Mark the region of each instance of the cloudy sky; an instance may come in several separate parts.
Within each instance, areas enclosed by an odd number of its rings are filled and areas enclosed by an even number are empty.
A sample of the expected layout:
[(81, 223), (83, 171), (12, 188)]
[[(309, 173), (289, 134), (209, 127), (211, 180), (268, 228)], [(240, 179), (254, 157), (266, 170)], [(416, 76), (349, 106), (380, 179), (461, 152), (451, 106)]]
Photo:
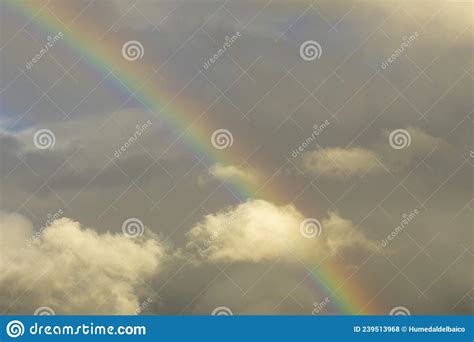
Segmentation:
[(317, 315), (348, 314), (472, 314), (474, 309), (472, 169), (473, 165), (472, 120), (473, 109), (472, 6), (471, 1), (239, 1), (199, 1), (7, 0), (0, 3), (0, 99), (0, 310), (5, 314), (55, 313), (60, 314), (277, 314)]

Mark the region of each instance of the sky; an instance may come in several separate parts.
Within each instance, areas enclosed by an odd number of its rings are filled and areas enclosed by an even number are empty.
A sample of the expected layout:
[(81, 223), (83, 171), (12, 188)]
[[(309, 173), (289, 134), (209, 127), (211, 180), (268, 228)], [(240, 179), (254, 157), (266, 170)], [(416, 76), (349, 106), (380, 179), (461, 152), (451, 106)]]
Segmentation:
[(473, 165), (472, 120), (473, 109), (472, 6), (471, 1), (270, 1), (200, 1), (8, 0), (0, 2), (0, 309), (3, 314), (232, 315), (328, 315), (355, 314), (472, 315), (474, 308), (472, 169)]

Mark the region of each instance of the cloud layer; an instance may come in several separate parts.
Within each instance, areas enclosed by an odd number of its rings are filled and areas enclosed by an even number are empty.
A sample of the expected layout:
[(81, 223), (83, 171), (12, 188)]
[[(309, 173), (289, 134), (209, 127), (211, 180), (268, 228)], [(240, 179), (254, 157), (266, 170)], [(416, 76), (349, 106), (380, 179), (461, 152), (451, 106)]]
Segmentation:
[(376, 154), (370, 150), (362, 148), (353, 148), (345, 149), (337, 147), (333, 148), (327, 148), (303, 154), (303, 169), (309, 174), (313, 176), (320, 176), (338, 179), (347, 179), (356, 176), (362, 176), (366, 174), (379, 171), (381, 168), (378, 162)]
[(441, 138), (437, 138), (416, 127), (409, 127), (406, 129), (402, 129), (405, 140), (400, 142), (404, 144), (400, 150), (395, 149), (392, 145), (396, 146), (396, 142), (391, 141), (391, 133), (396, 131), (383, 130), (375, 142), (369, 148), (361, 147), (329, 147), (303, 153), (301, 162), (303, 171), (308, 175), (314, 177), (321, 177), (336, 180), (348, 180), (353, 178), (376, 174), (382, 172), (390, 172), (397, 173), (408, 169), (415, 166), (417, 162), (420, 162), (420, 158), (428, 156), (434, 151), (446, 160), (452, 159), (449, 154), (453, 152), (453, 148)]
[(254, 184), (258, 179), (257, 175), (249, 169), (246, 169), (232, 165), (213, 164), (209, 169), (209, 174), (218, 179), (225, 181), (244, 181), (245, 183)]
[[(45, 31), (37, 20), (25, 17), (8, 4), (2, 5), (1, 63), (0, 162), (0, 209), (24, 215), (1, 215), (5, 227), (18, 227), (0, 236), (0, 311), (31, 313), (37, 306), (49, 305), (59, 312), (96, 313), (129, 312), (151, 292), (159, 293), (144, 311), (151, 314), (209, 313), (216, 307), (229, 304), (236, 313), (309, 314), (327, 296), (322, 285), (297, 286), (309, 274), (299, 261), (315, 266), (327, 257), (341, 262), (348, 272), (340, 276), (347, 286), (362, 287), (382, 314), (404, 304), (415, 314), (471, 314), (472, 226), (472, 28), (471, 2), (429, 0), (394, 1), (273, 1), (266, 6), (263, 1), (122, 1), (50, 1), (42, 11), (55, 15), (65, 24), (64, 37), (30, 70), (24, 64), (38, 53), (54, 32)], [(139, 218), (155, 236), (133, 241), (110, 233), (129, 218)], [(58, 210), (87, 227), (69, 220), (25, 248), (25, 242)], [(142, 59), (126, 63), (120, 47), (129, 40), (138, 40), (146, 50)], [(232, 132), (233, 144), (224, 150), (213, 149), (212, 132), (222, 127)], [(321, 45), (321, 57), (311, 62), (300, 57), (301, 45), (314, 39)], [(34, 137), (42, 128), (54, 132), (55, 145), (47, 150), (36, 147)], [(399, 150), (390, 146), (390, 133), (402, 129), (410, 134), (410, 145)], [(380, 245), (416, 207), (421, 213), (384, 248)], [(243, 35), (208, 68), (202, 67), (238, 30)], [(106, 47), (107, 57), (93, 59), (81, 54), (81, 45)], [(243, 183), (258, 189), (265, 201), (248, 201), (240, 195)], [(90, 27), (105, 34), (78, 41)], [(164, 240), (183, 249), (179, 257), (162, 244)], [(131, 252), (122, 260), (106, 243)], [(407, 48), (400, 49), (415, 32), (419, 33)], [(150, 70), (142, 80), (136, 70)], [(377, 240), (380, 253), (372, 254)], [(122, 60), (125, 68), (113, 67)]]
[(67, 218), (54, 221), (30, 247), (25, 247), (25, 242), (33, 233), (31, 223), (23, 217), (13, 214), (2, 214), (0, 222), (0, 234), (2, 238), (2, 257), (0, 261), (0, 286), (2, 290), (0, 306), (7, 312), (23, 312), (32, 314), (36, 307), (45, 306), (53, 308), (57, 314), (77, 314), (94, 312), (98, 314), (134, 314), (139, 306), (139, 298), (142, 291), (144, 282), (159, 273), (162, 268), (165, 257), (165, 248), (156, 238), (149, 238), (137, 241), (118, 234), (99, 234), (93, 230), (81, 227), (79, 223)]
[(291, 261), (304, 260), (316, 261), (355, 246), (360, 247), (365, 250), (371, 250), (375, 248), (375, 244), (366, 238), (353, 224), (350, 220), (344, 219), (334, 212), (329, 214), (327, 218), (322, 219), (319, 227), (308, 226), (308, 221), (293, 205), (279, 206), (263, 200), (250, 200), (233, 208), (213, 214), (208, 215), (187, 233), (188, 242), (187, 248), (197, 252), (206, 260), (214, 262), (257, 262), (273, 260), (280, 258)]

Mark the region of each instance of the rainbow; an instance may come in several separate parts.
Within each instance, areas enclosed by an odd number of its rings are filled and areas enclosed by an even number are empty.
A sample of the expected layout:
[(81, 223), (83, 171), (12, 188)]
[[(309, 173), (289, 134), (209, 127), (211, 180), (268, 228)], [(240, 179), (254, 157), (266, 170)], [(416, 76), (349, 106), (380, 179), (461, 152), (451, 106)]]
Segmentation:
[[(135, 97), (158, 116), (166, 121), (170, 130), (175, 130), (180, 133), (180, 138), (208, 165), (219, 163), (226, 165), (241, 165), (241, 160), (239, 156), (247, 156), (244, 152), (250, 150), (244, 146), (233, 146), (232, 149), (218, 150), (212, 146), (210, 138), (215, 131), (225, 127), (203, 120), (203, 116), (209, 108), (205, 110), (197, 110), (198, 106), (194, 103), (187, 103), (185, 99), (179, 98), (179, 104), (174, 103), (175, 94), (170, 92), (162, 86), (148, 82), (152, 70), (150, 65), (141, 62), (135, 63), (125, 60), (122, 56), (121, 50), (124, 42), (109, 37), (106, 41), (98, 40), (103, 34), (104, 28), (98, 26), (97, 22), (87, 21), (84, 17), (76, 18), (69, 28), (63, 22), (64, 18), (75, 18), (77, 14), (72, 12), (67, 5), (58, 5), (54, 9), (54, 13), (36, 2), (5, 0), (12, 10), (44, 30), (54, 35), (62, 31), (64, 35), (63, 43), (67, 44), (70, 50), (84, 57), (87, 61), (91, 65), (105, 77), (112, 73), (116, 80), (115, 86), (120, 87), (129, 94)], [(332, 260), (323, 262), (316, 270), (310, 273), (305, 272), (306, 277), (319, 284), (319, 288), (323, 288), (337, 303), (338, 310), (344, 314), (363, 314), (367, 315), (378, 314), (374, 306), (368, 306), (372, 301), (365, 296), (365, 291), (357, 286), (354, 281), (345, 282), (348, 278), (344, 265)], [(255, 185), (246, 183), (242, 181), (235, 181), (230, 184), (230, 189), (244, 199), (259, 197), (264, 198), (270, 198), (275, 202), (281, 202), (284, 198), (282, 189), (257, 189)], [(260, 171), (259, 176), (263, 178), (264, 172)]]

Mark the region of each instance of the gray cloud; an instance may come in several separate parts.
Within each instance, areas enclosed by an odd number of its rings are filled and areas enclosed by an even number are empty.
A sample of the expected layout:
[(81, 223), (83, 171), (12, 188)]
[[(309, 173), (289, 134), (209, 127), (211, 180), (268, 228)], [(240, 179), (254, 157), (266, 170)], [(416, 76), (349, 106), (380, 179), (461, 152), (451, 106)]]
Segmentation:
[[(295, 255), (309, 267), (318, 265), (325, 251), (344, 266), (348, 283), (359, 283), (382, 314), (394, 306), (405, 305), (414, 313), (467, 314), (474, 309), (468, 293), (472, 288), (472, 124), (472, 27), (469, 2), (445, 1), (400, 1), (342, 2), (326, 1), (270, 4), (232, 0), (219, 10), (220, 2), (137, 1), (134, 8), (129, 1), (92, 3), (76, 20), (71, 29), (94, 23), (104, 42), (117, 41), (117, 55), (123, 42), (137, 38), (145, 47), (144, 59), (127, 65), (132, 70), (138, 63), (151, 71), (148, 86), (169, 91), (170, 97), (155, 92), (151, 97), (161, 104), (152, 109), (129, 94), (106, 69), (100, 71), (93, 62), (72, 48), (67, 36), (30, 71), (24, 65), (51, 35), (33, 22), (13, 37), (26, 20), (2, 6), (2, 28), (0, 60), (2, 64), (0, 130), (0, 208), (18, 214), (18, 232), (2, 240), (11, 245), (38, 231), (51, 214), (61, 209), (65, 217), (75, 217), (89, 231), (72, 224), (77, 241), (88, 236), (96, 251), (107, 239), (117, 238), (129, 248), (145, 243), (120, 240), (122, 222), (131, 217), (139, 217), (151, 231), (177, 247), (168, 268), (145, 271), (147, 285), (114, 275), (91, 278), (88, 291), (101, 297), (104, 284), (126, 294), (124, 303), (113, 299), (98, 310), (84, 294), (75, 301), (25, 287), (29, 266), (21, 262), (9, 281), (19, 281), (18, 288), (1, 286), (0, 297), (10, 312), (31, 312), (34, 306), (64, 304), (64, 312), (98, 313), (130, 310), (145, 297), (144, 288), (159, 291), (144, 313), (206, 313), (223, 304), (241, 313), (311, 314), (314, 304), (328, 296), (320, 283), (310, 289), (298, 285), (310, 270), (295, 266)], [(204, 132), (197, 141), (187, 137), (197, 128), (228, 128), (234, 136), (234, 145), (219, 155)], [(50, 239), (17, 258), (30, 261), (34, 249), (47, 266), (69, 243)], [(301, 238), (298, 221), (310, 216), (320, 219), (324, 230), (319, 240)], [(421, 213), (386, 247), (373, 254), (373, 245), (385, 239), (415, 207)], [(38, 150), (32, 142), (34, 133), (43, 127), (54, 131), (57, 140), (53, 149)], [(322, 57), (310, 63), (300, 59), (299, 46), (308, 39), (321, 43)], [(396, 151), (389, 144), (390, 131), (404, 128), (411, 134), (411, 146)], [(203, 65), (236, 30), (243, 35), (207, 71)], [(71, 11), (61, 11), (64, 1), (53, 1), (50, 8), (68, 24), (75, 18), (64, 13), (80, 13), (90, 2), (75, 1)], [(210, 258), (198, 258), (184, 247), (206, 242), (215, 231), (222, 232), (210, 247)], [(310, 142), (303, 153), (293, 158), (292, 153), (326, 119), (331, 124)], [(414, 31), (419, 34), (385, 69), (381, 66)], [(243, 198), (235, 186), (249, 185), (263, 202)], [(69, 266), (78, 274), (92, 266), (73, 257)], [(85, 284), (72, 285), (61, 277), (62, 290), (73, 294)], [(223, 229), (223, 220), (236, 213), (239, 224)], [(136, 127), (150, 120), (153, 124), (135, 139)], [(299, 248), (286, 250), (279, 239), (285, 238)], [(13, 217), (1, 216), (2, 223), (11, 226)], [(23, 290), (25, 296), (13, 303), (14, 295)], [(144, 258), (157, 256), (151, 246)], [(113, 254), (107, 247), (105, 261)], [(138, 274), (130, 261), (131, 274)], [(339, 312), (335, 304), (330, 313)], [(307, 252), (317, 248), (320, 254)]]

